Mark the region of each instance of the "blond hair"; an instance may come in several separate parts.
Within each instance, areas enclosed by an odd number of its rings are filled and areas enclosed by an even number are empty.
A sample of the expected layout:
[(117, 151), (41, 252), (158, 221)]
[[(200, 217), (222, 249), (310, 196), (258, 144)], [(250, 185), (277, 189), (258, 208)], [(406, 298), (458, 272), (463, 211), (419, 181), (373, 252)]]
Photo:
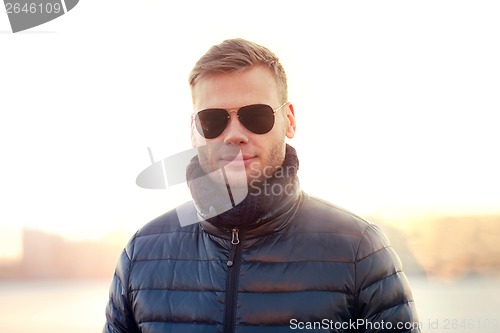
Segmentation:
[(189, 76), (189, 82), (192, 91), (199, 80), (214, 74), (242, 71), (254, 65), (263, 65), (270, 69), (274, 76), (278, 87), (278, 95), (282, 102), (286, 102), (288, 98), (287, 78), (284, 69), (275, 54), (268, 49), (255, 43), (239, 38), (226, 40), (219, 44), (211, 47), (196, 63)]

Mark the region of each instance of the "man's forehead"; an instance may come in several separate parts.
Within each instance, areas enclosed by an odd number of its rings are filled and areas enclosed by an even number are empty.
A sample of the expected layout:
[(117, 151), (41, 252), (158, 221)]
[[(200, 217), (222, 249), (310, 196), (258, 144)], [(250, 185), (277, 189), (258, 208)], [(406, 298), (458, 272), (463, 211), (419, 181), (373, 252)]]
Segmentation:
[(202, 77), (198, 81), (192, 89), (192, 93), (193, 105), (196, 109), (212, 107), (220, 107), (229, 108), (238, 107), (249, 104), (266, 103), (276, 103), (275, 98), (279, 97), (277, 83), (272, 72), (267, 67), (259, 66), (253, 66), (243, 71), (236, 71), (225, 73), (216, 73)]

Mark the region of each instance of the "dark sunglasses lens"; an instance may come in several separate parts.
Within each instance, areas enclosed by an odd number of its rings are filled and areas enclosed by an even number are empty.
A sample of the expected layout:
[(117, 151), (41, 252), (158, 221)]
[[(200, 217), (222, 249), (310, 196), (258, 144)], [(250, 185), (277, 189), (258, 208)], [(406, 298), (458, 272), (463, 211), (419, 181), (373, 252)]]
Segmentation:
[(213, 139), (219, 136), (223, 132), (227, 125), (228, 121), (228, 114), (226, 110), (222, 109), (206, 109), (208, 110), (203, 110), (197, 113), (195, 118), (197, 130), (204, 138), (209, 139)]
[(240, 122), (249, 130), (257, 134), (264, 134), (270, 132), (274, 125), (274, 112), (272, 108), (268, 105), (260, 104), (255, 105), (251, 105), (247, 106), (241, 108), (238, 113)]

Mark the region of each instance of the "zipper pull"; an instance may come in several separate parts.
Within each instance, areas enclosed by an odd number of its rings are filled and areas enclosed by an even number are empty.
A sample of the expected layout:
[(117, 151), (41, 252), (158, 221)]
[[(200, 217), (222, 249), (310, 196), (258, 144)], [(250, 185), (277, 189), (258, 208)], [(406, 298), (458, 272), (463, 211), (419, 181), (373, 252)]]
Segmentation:
[[(239, 236), (239, 231), (236, 227), (232, 229), (231, 244), (234, 246), (238, 245), (240, 243)], [(234, 262), (234, 255), (235, 251), (233, 248), (230, 252), (230, 257), (226, 264), (229, 267), (233, 266)]]
[(232, 235), (231, 244), (236, 245), (238, 245), (240, 243), (239, 236), (239, 230), (237, 228), (233, 228), (232, 231)]

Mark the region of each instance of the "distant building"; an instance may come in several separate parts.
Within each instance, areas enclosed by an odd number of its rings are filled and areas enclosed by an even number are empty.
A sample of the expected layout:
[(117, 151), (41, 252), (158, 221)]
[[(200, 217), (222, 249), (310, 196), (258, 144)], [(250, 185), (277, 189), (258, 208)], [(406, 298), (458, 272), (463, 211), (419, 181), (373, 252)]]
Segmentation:
[(22, 257), (20, 262), (0, 265), (0, 278), (11, 278), (50, 279), (54, 278), (67, 279), (76, 279), (111, 278), (120, 252), (123, 246), (114, 245), (113, 243), (101, 241), (90, 241), (74, 242), (66, 240), (62, 237), (34, 230), (23, 230), (22, 244)]

